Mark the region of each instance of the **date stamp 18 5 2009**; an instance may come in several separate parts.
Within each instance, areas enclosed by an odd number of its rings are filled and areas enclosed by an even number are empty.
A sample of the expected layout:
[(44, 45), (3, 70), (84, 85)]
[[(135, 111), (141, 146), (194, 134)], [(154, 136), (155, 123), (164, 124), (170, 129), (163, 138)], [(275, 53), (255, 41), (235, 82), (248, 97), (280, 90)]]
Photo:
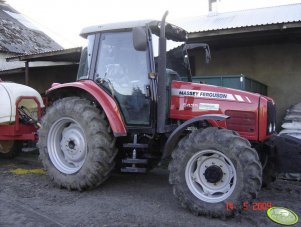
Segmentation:
[(226, 209), (229, 210), (237, 209), (238, 208), (247, 211), (247, 210), (258, 211), (265, 211), (272, 207), (272, 202), (254, 202), (250, 203), (246, 201), (242, 203), (239, 207), (236, 207), (236, 203), (235, 205), (232, 201), (228, 201), (227, 203), (226, 201)]

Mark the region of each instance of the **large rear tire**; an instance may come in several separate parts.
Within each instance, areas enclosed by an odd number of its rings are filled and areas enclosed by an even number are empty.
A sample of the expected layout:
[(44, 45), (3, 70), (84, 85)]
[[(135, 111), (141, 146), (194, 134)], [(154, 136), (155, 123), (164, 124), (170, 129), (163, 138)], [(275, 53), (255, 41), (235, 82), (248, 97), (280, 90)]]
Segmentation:
[(40, 151), (40, 158), (52, 181), (59, 186), (69, 189), (83, 190), (92, 188), (97, 186), (106, 180), (109, 176), (115, 164), (114, 160), (117, 153), (115, 145), (115, 140), (113, 136), (109, 125), (106, 119), (105, 114), (95, 107), (87, 100), (75, 97), (69, 97), (56, 101), (53, 105), (47, 109), (47, 112), (42, 120), (42, 128), (38, 131), (39, 135), (38, 147)]
[(21, 150), (22, 148), (22, 141), (14, 140), (2, 140), (4, 141), (0, 141), (0, 158), (5, 158), (7, 159), (15, 157)]
[(187, 208), (197, 215), (205, 215), (211, 217), (223, 217), (232, 216), (241, 210), (246, 203), (250, 203), (257, 195), (261, 188), (262, 178), (262, 168), (257, 153), (246, 139), (242, 138), (232, 131), (212, 127), (195, 131), (181, 139), (174, 151), (172, 155), (172, 160), (169, 166), (170, 175), (168, 180), (173, 186), (173, 192), (183, 207)]

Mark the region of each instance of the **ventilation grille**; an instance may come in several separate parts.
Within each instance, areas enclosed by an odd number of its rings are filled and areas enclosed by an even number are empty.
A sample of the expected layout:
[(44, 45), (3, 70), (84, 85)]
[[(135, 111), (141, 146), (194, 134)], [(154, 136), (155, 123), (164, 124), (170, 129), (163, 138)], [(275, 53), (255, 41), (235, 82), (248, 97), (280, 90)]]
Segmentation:
[(255, 132), (256, 128), (256, 115), (254, 112), (240, 111), (227, 110), (225, 113), (227, 115), (231, 117), (226, 120), (228, 130), (229, 129), (240, 132), (246, 132), (251, 133)]

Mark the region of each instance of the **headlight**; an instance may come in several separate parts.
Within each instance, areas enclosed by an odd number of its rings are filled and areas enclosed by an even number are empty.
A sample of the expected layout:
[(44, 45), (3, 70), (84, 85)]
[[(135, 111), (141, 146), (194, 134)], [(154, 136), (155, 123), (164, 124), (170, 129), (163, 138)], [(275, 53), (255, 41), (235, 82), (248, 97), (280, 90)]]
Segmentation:
[(272, 133), (273, 127), (272, 123), (270, 123), (269, 126), (269, 133)]
[(276, 131), (276, 110), (275, 106), (272, 101), (268, 101), (267, 106), (267, 120), (266, 131), (268, 135), (271, 134)]

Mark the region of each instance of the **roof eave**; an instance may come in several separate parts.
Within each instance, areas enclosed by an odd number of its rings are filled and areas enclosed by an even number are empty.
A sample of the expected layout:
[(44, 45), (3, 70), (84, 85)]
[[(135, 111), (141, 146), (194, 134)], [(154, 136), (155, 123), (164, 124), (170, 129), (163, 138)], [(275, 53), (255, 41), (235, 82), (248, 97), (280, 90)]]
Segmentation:
[(220, 29), (216, 30), (198, 31), (188, 33), (188, 39), (193, 39), (203, 37), (211, 37), (227, 35), (238, 34), (247, 33), (258, 32), (267, 31), (280, 30), (284, 30), (294, 28), (301, 28), (301, 21), (297, 22), (293, 22), (274, 24), (262, 25), (250, 26), (235, 28)]
[[(65, 49), (61, 50), (45, 52), (33, 54), (24, 55), (20, 55), (7, 58), (6, 59), (7, 62), (20, 61), (46, 61), (50, 60), (47, 58), (51, 57), (55, 58), (57, 56), (65, 55), (69, 55), (75, 53), (80, 54), (82, 49), (81, 47), (77, 47), (75, 48)], [(55, 59), (54, 60), (52, 59), (51, 61), (54, 61)], [(60, 61), (59, 59), (58, 61)]]

